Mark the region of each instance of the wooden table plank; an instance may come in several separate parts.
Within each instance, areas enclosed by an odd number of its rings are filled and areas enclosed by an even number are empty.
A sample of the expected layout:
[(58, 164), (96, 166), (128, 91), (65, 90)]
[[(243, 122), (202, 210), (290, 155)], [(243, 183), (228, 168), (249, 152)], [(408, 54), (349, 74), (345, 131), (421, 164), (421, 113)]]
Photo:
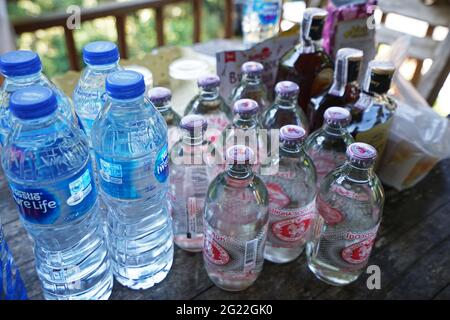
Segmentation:
[[(366, 283), (367, 274), (356, 282), (343, 288), (331, 287), (317, 297), (323, 299), (379, 299), (386, 298), (387, 293), (392, 290), (400, 277), (417, 263), (420, 261), (421, 257), (425, 255), (436, 245), (448, 238), (450, 231), (448, 227), (450, 220), (448, 213), (450, 209), (450, 203), (428, 216), (426, 219), (407, 231), (403, 233), (398, 234), (397, 240), (387, 245), (380, 252), (374, 252), (368, 264), (378, 265), (381, 270), (381, 290), (367, 290)], [(407, 214), (405, 214), (405, 219), (407, 218)]]
[(431, 299), (449, 284), (450, 280), (450, 236), (436, 245), (419, 259), (404, 275), (400, 280), (395, 283), (393, 288), (386, 296), (387, 299)]
[(433, 299), (440, 300), (450, 300), (450, 282), (446, 287), (437, 294)]

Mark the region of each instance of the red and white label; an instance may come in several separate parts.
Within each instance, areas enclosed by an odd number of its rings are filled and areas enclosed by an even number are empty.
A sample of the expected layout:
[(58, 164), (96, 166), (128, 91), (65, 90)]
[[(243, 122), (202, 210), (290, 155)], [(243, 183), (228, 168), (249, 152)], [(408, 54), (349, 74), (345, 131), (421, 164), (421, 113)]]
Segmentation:
[(328, 225), (335, 225), (339, 223), (344, 220), (344, 215), (338, 210), (332, 207), (319, 196), (317, 198), (317, 211), (319, 215), (323, 218)]
[(281, 217), (293, 217), (291, 218), (274, 222), (271, 226), (271, 230), (275, 237), (282, 241), (289, 242), (296, 242), (300, 240), (305, 238), (309, 230), (313, 223), (315, 214), (314, 216), (315, 205), (313, 201), (312, 203), (307, 206), (303, 208), (291, 209), (277, 209), (273, 208), (269, 209), (270, 214), (274, 216)]
[(284, 192), (282, 188), (279, 184), (268, 182), (270, 183), (266, 183), (266, 185), (269, 195), (269, 201), (270, 205), (275, 205), (275, 207), (282, 208), (286, 207), (291, 201), (289, 197)]
[(272, 224), (272, 231), (274, 235), (278, 238), (283, 241), (290, 242), (295, 242), (301, 240), (305, 236), (311, 225), (313, 220), (313, 216), (306, 218), (301, 217), (280, 221)]
[(207, 234), (204, 239), (205, 239), (204, 253), (207, 259), (213, 264), (222, 266), (227, 264), (229, 262), (230, 258), (230, 257), (227, 251), (223, 248), (213, 239), (213, 235), (209, 234)]
[(363, 239), (365, 240), (350, 245), (341, 250), (341, 255), (342, 259), (347, 262), (351, 264), (360, 264), (365, 262), (369, 258), (375, 239), (379, 225), (367, 232), (361, 233), (357, 233), (347, 232), (345, 236), (346, 240)]

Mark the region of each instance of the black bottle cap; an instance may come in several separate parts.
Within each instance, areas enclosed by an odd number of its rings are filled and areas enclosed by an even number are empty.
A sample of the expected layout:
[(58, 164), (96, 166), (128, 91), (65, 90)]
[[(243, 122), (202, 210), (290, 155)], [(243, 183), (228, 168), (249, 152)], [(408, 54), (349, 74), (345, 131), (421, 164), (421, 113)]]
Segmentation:
[(304, 35), (304, 39), (308, 40), (315, 41), (322, 39), (322, 34), (325, 22), (325, 18), (327, 17), (327, 11), (322, 9), (316, 8), (307, 8), (304, 13), (303, 21), (302, 26), (302, 31)]
[(377, 61), (373, 61), (369, 64), (370, 76), (368, 91), (379, 94), (383, 94), (388, 92), (390, 88), (393, 75), (395, 71), (395, 67), (392, 63), (388, 62)]

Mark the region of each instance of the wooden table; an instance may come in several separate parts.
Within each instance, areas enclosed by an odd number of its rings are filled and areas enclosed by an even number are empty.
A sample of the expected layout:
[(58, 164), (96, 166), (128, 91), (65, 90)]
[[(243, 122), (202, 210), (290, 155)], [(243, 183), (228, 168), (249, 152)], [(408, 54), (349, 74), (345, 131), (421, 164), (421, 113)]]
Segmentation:
[[(163, 282), (148, 290), (135, 291), (127, 289), (115, 282), (111, 299), (326, 299), (330, 298), (341, 299), (450, 299), (450, 159), (440, 162), (427, 177), (412, 189), (400, 192), (390, 189), (386, 189), (387, 199), (380, 231), (369, 264), (377, 264), (381, 270), (381, 290), (368, 290), (366, 284), (368, 274), (364, 274), (354, 283), (342, 288), (327, 285), (317, 280), (307, 268), (304, 255), (292, 263), (281, 265), (266, 262), (261, 276), (251, 288), (239, 293), (231, 293), (223, 291), (213, 285), (204, 270), (201, 254), (192, 254), (176, 249), (172, 270)], [(35, 269), (34, 259), (31, 242), (18, 219), (18, 211), (4, 182), (0, 187), (0, 212), (4, 225), (6, 238), (22, 274), (30, 299), (42, 299), (42, 293)]]

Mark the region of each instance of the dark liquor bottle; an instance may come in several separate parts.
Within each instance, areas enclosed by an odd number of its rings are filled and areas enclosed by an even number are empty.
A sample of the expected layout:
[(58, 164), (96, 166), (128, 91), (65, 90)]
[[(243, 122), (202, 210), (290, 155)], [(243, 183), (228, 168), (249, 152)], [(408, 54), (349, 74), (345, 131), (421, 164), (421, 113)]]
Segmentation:
[(310, 100), (308, 116), (310, 129), (312, 132), (322, 127), (323, 121), (324, 113), (329, 107), (336, 106), (343, 106), (355, 103), (359, 97), (360, 90), (358, 82), (359, 73), (363, 57), (363, 53), (361, 50), (349, 48), (343, 48), (338, 50), (336, 57), (334, 79), (329, 91)]
[(352, 122), (347, 128), (348, 132), (352, 134), (356, 141), (370, 144), (376, 148), (378, 153), (378, 159), (381, 159), (387, 142), (390, 128), (392, 124), (393, 115), (397, 107), (396, 103), (387, 93), (390, 88), (392, 78), (395, 71), (395, 67), (391, 62), (371, 61), (369, 65), (365, 81), (364, 79), (363, 89), (357, 102), (349, 107), (352, 115)]
[(316, 8), (309, 8), (305, 10), (302, 25), (300, 43), (294, 48), (285, 54), (280, 63), (277, 76), (277, 82), (288, 80), (297, 83), (300, 88), (300, 93), (298, 99), (298, 104), (306, 114), (309, 102), (312, 97), (316, 97), (327, 90), (330, 86), (333, 80), (333, 64), (332, 60), (322, 47), (322, 32), (327, 12), (324, 10)]

